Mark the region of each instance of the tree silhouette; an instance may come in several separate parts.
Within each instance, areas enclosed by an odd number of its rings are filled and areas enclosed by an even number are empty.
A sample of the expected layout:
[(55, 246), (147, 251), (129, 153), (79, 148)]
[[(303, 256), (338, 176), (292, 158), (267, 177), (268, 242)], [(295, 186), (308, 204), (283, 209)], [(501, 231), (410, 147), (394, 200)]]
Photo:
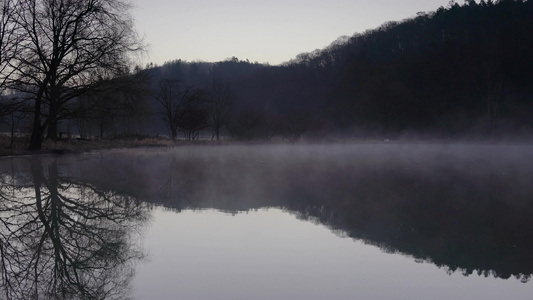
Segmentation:
[[(152, 118), (151, 109), (148, 107), (146, 99), (150, 92), (151, 88), (148, 84), (148, 76), (143, 70), (136, 70), (131, 74), (126, 74), (123, 76), (100, 82), (93, 89), (82, 96), (78, 97), (69, 107), (70, 117), (76, 120), (78, 131), (81, 137), (85, 137), (90, 135), (95, 132), (101, 139), (105, 136), (115, 136), (122, 133), (125, 136), (130, 133), (129, 123), (137, 124), (137, 128), (142, 127), (147, 119)], [(124, 130), (119, 133), (120, 129)]]
[(227, 124), (234, 101), (230, 85), (215, 75), (213, 75), (211, 83), (207, 86), (207, 105), (210, 118), (210, 124), (213, 134), (217, 141), (220, 140), (221, 128)]
[(126, 74), (127, 70), (129, 54), (142, 48), (140, 42), (133, 30), (132, 21), (128, 14), (129, 4), (120, 0), (105, 1), (101, 0), (85, 0), (81, 1), (67, 0), (16, 0), (17, 14), (13, 20), (17, 36), (24, 39), (18, 44), (18, 54), (9, 65), (14, 71), (9, 86), (24, 93), (33, 101), (34, 107), (33, 129), (29, 149), (34, 150), (40, 149), (44, 132), (47, 130), (47, 138), (56, 139), (58, 124), (61, 115), (67, 112), (66, 105), (89, 90), (96, 84), (103, 80)]
[(18, 5), (18, 0), (2, 0), (0, 3), (0, 91), (3, 91), (5, 87), (4, 84), (10, 78), (12, 71), (9, 67), (11, 60), (15, 58), (18, 54), (19, 44), (22, 40), (23, 37), (18, 34), (18, 30), (19, 28), (16, 22)]
[(166, 125), (171, 135), (172, 140), (176, 141), (181, 117), (182, 117), (186, 99), (192, 91), (192, 87), (188, 86), (184, 88), (181, 88), (180, 81), (168, 79), (162, 79), (158, 84), (157, 91), (154, 97), (160, 105), (162, 109), (160, 113), (162, 118)]

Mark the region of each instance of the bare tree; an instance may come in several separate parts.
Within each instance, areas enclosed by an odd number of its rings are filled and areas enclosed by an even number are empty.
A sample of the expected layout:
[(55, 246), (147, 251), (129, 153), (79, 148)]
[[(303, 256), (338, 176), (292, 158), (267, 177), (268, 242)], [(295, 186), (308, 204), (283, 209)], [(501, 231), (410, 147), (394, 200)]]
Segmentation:
[(184, 100), (180, 106), (179, 112), (178, 127), (184, 134), (188, 140), (193, 140), (199, 138), (199, 132), (210, 126), (209, 125), (209, 114), (206, 107), (205, 92), (200, 89), (194, 89), (185, 96)]
[[(100, 138), (103, 138), (105, 132), (109, 134), (110, 129), (118, 127), (120, 121), (142, 122), (147, 120), (151, 115), (147, 106), (146, 99), (150, 93), (150, 89), (148, 85), (149, 77), (147, 73), (141, 70), (136, 70), (134, 73), (124, 76), (103, 81), (87, 93), (74, 101), (65, 115), (59, 117), (70, 117), (75, 119), (80, 135), (87, 133), (84, 129), (96, 128)], [(122, 124), (125, 129), (126, 124)]]
[(31, 111), (26, 102), (22, 99), (13, 94), (4, 94), (0, 96), (0, 125), (3, 125), (10, 133), (9, 149), (13, 150), (15, 139), (15, 134), (20, 128), (20, 124), (25, 122), (29, 116)]
[(11, 86), (29, 95), (34, 104), (34, 115), (32, 133), (29, 149), (34, 150), (40, 149), (44, 133), (47, 128), (47, 138), (56, 139), (59, 116), (63, 114), (68, 103), (87, 92), (102, 80), (120, 76), (126, 73), (131, 54), (142, 49), (142, 44), (132, 27), (133, 21), (129, 14), (130, 5), (123, 0), (19, 0), (20, 6), (15, 22), (19, 36), (26, 37), (19, 45), (19, 55), (9, 64), (14, 71), (15, 78), (11, 82)]
[(0, 3), (0, 124), (6, 125), (11, 134), (9, 148), (13, 151), (15, 132), (18, 128), (19, 123), (28, 115), (27, 106), (18, 94), (9, 89), (6, 83), (12, 77), (14, 70), (10, 65), (13, 60), (18, 56), (19, 44), (23, 41), (24, 37), (19, 34), (19, 27), (17, 22), (18, 12), (20, 8), (20, 1), (16, 0), (2, 0)]
[(231, 110), (234, 101), (230, 85), (215, 75), (213, 75), (212, 80), (207, 89), (207, 100), (210, 123), (213, 133), (213, 137), (216, 137), (217, 142), (220, 138), (220, 133), (223, 126), (225, 126)]
[(22, 38), (18, 33), (18, 26), (16, 20), (17, 14), (17, 10), (19, 7), (19, 1), (11, 0), (2, 0), (0, 3), (0, 87), (2, 91), (5, 88), (4, 83), (10, 76), (13, 71), (13, 69), (9, 67), (11, 60), (17, 55), (18, 45)]
[(157, 91), (154, 97), (161, 106), (162, 107), (161, 116), (170, 132), (172, 140), (176, 141), (178, 131), (181, 112), (184, 101), (191, 89), (191, 87), (186, 87), (182, 89), (180, 86), (180, 81), (168, 79), (164, 79), (159, 82)]

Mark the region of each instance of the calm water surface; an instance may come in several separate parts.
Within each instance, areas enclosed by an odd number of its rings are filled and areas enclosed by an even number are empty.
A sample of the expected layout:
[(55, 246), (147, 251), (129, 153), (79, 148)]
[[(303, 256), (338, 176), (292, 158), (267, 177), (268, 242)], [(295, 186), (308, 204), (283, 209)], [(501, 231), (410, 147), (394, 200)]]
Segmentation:
[(63, 298), (132, 299), (529, 299), (533, 294), (531, 279), (533, 271), (533, 147), (494, 145), (410, 145), (375, 144), (355, 145), (178, 147), (171, 149), (140, 149), (121, 151), (107, 151), (83, 155), (6, 158), (0, 160), (0, 207), (1, 299), (53, 298), (60, 294)]
[(135, 285), (135, 296), (139, 299), (166, 299), (530, 299), (533, 294), (533, 287), (516, 280), (509, 281), (476, 275), (465, 277), (460, 273), (449, 274), (429, 263), (416, 263), (413, 258), (405, 255), (385, 253), (377, 247), (334, 234), (323, 226), (300, 220), (288, 213), (278, 209), (266, 209), (233, 215), (212, 210), (202, 211), (184, 211), (179, 214), (158, 208), (154, 213), (155, 219), (147, 234), (145, 246), (150, 250), (151, 262), (140, 266)]

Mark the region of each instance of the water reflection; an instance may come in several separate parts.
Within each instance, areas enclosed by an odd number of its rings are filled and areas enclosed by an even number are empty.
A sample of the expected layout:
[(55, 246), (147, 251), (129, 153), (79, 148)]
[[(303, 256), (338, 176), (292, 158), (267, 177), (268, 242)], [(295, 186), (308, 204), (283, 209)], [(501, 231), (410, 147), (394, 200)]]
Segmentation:
[(533, 273), (533, 262), (530, 258), (533, 248), (533, 149), (529, 146), (469, 145), (353, 145), (278, 146), (179, 147), (172, 149), (145, 149), (121, 151), (107, 151), (89, 155), (31, 160), (2, 161), (1, 218), (2, 286), (8, 298), (27, 298), (37, 294), (82, 294), (86, 298), (101, 298), (125, 290), (117, 286), (127, 285), (132, 271), (132, 262), (142, 255), (131, 243), (131, 229), (146, 219), (144, 206), (160, 205), (176, 211), (207, 208), (234, 213), (262, 208), (279, 208), (305, 220), (325, 225), (334, 232), (377, 246), (386, 252), (400, 253), (418, 261), (430, 262), (449, 273), (477, 274), (504, 279), (516, 278), (527, 283)]
[(533, 247), (533, 150), (530, 146), (464, 145), (447, 146), (433, 145), (346, 145), (342, 146), (233, 146), (213, 148), (197, 147), (183, 147), (173, 150), (163, 150), (112, 152), (85, 161), (81, 179), (100, 185), (109, 185), (113, 178), (104, 178), (95, 171), (105, 169), (124, 182), (131, 182), (130, 192), (145, 200), (177, 210), (211, 208), (232, 212), (269, 207), (282, 208), (302, 218), (323, 224), (335, 231), (377, 246), (388, 252), (399, 252), (412, 257), (417, 261), (431, 262), (450, 273), (460, 272), (466, 275), (474, 273), (506, 279), (514, 277), (527, 282), (533, 272), (533, 261), (529, 260)]
[(140, 227), (146, 218), (146, 209), (131, 197), (65, 176), (60, 172), (61, 162), (55, 158), (36, 158), (26, 159), (2, 160), (0, 198), (0, 250), (1, 298), (10, 299), (121, 299), (126, 297), (129, 290), (128, 286), (133, 274), (135, 262), (143, 257), (135, 235), (135, 229)]

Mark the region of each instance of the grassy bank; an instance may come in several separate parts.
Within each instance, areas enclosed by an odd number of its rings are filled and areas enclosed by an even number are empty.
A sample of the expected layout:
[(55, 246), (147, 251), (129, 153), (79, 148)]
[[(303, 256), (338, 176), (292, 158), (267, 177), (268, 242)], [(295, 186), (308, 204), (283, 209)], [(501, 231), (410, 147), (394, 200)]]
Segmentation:
[(56, 141), (45, 140), (40, 151), (29, 151), (26, 149), (29, 143), (28, 139), (23, 137), (17, 138), (12, 142), (8, 137), (0, 137), (0, 157), (5, 156), (15, 156), (48, 153), (55, 153), (59, 154), (68, 153), (80, 153), (103, 149), (122, 148), (144, 147), (159, 146), (173, 146), (181, 143), (179, 142), (172, 142), (171, 140), (160, 138), (125, 138), (109, 140), (86, 140), (72, 139)]

